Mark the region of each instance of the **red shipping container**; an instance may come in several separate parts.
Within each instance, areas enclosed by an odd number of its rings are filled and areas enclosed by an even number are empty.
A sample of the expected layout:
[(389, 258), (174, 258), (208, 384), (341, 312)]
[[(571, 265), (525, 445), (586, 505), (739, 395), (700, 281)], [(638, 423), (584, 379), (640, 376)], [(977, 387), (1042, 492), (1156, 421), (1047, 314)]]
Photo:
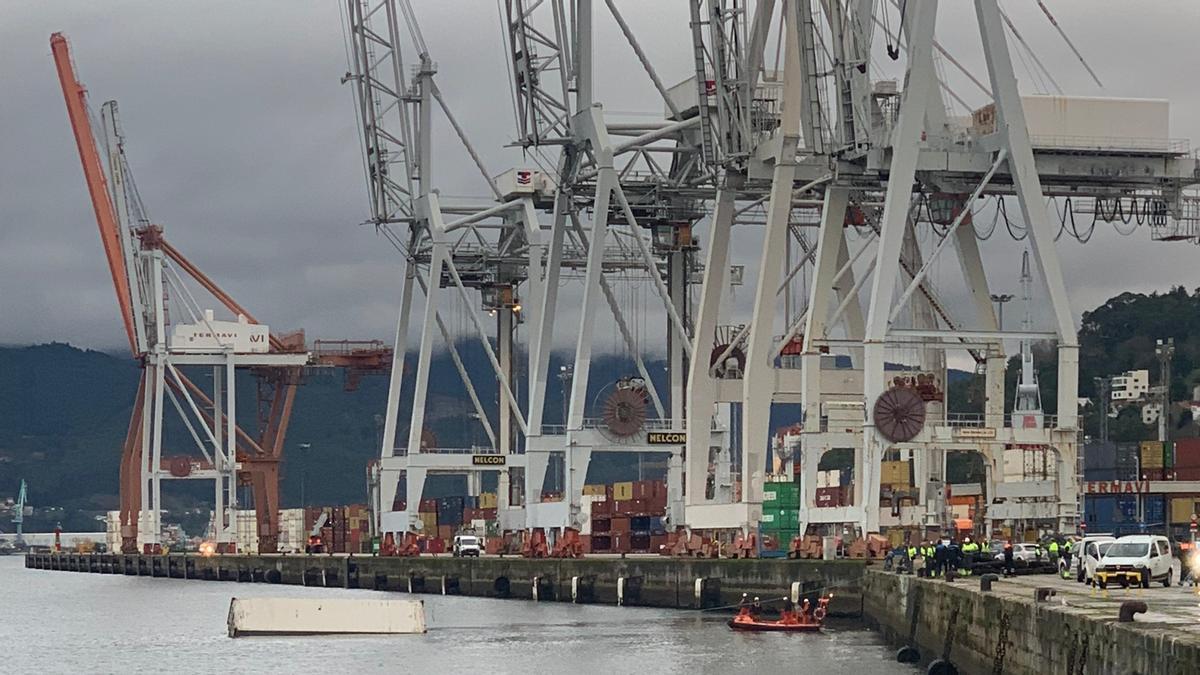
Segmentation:
[(1200, 438), (1186, 438), (1174, 440), (1175, 456), (1175, 464), (1176, 468), (1200, 468)]
[(1155, 481), (1160, 481), (1164, 480), (1164, 469), (1160, 468), (1143, 468), (1141, 471), (1141, 476), (1142, 480)]
[(455, 526), (446, 525), (441, 525), (438, 529), (438, 538), (443, 539), (451, 539), (454, 535)]
[(613, 503), (610, 499), (605, 501), (601, 501), (593, 502), (591, 506), (591, 512), (593, 516), (606, 516), (612, 514), (612, 505)]
[(666, 546), (668, 538), (666, 534), (656, 534), (651, 536), (651, 548), (650, 552), (654, 553), (658, 553), (662, 551), (664, 546)]
[(419, 512), (431, 512), (436, 513), (438, 509), (438, 504), (436, 499), (425, 499), (420, 501)]
[(588, 554), (592, 553), (591, 540), (591, 535), (579, 535), (581, 549), (584, 554)]
[(610, 552), (612, 544), (612, 537), (608, 534), (594, 534), (589, 536), (590, 547), (592, 552), (599, 553)]
[(606, 533), (611, 531), (611, 519), (607, 518), (593, 518), (591, 524), (591, 531), (594, 533)]
[(487, 521), (496, 520), (497, 516), (497, 508), (490, 508), (488, 509), (476, 509), (477, 518)]
[(615, 515), (610, 518), (610, 532), (615, 533), (627, 533), (631, 531), (630, 517), (623, 515)]
[(646, 500), (637, 498), (630, 500), (616, 501), (618, 512), (631, 515), (639, 515), (647, 513), (648, 508), (648, 504)]
[(840, 486), (836, 487), (817, 488), (815, 496), (816, 507), (836, 507), (844, 505), (844, 489)]
[(611, 547), (610, 552), (617, 553), (627, 553), (631, 552), (631, 546), (630, 542), (631, 536), (627, 531), (622, 533), (615, 533), (611, 535)]
[(1200, 481), (1200, 467), (1183, 467), (1177, 466), (1174, 470), (1175, 480), (1182, 481)]

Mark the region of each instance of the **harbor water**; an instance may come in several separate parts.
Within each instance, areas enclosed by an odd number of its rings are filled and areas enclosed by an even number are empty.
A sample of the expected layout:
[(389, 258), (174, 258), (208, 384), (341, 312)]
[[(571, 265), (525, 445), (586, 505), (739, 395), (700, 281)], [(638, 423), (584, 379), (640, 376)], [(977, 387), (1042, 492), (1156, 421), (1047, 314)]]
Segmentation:
[(762, 673), (820, 671), (822, 675), (916, 673), (916, 669), (894, 663), (894, 651), (873, 633), (856, 624), (832, 624), (821, 635), (735, 634), (725, 624), (728, 614), (424, 595), (429, 633), (417, 636), (357, 636), (228, 638), (224, 621), (233, 596), (341, 597), (372, 596), (376, 592), (25, 570), (21, 556), (0, 557), (0, 597), (6, 610), (0, 633), (6, 651), (5, 672), (22, 673), (171, 671), (184, 673), (233, 672), (353, 673), (374, 672), (426, 673), (445, 672), (514, 673), (542, 672), (597, 673)]

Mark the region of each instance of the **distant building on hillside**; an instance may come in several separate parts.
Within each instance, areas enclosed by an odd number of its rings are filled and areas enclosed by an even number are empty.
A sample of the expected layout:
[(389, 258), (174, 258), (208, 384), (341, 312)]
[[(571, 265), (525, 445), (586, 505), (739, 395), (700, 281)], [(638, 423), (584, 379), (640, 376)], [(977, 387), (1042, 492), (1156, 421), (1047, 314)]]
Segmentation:
[(1162, 412), (1162, 408), (1160, 403), (1152, 403), (1144, 405), (1141, 409), (1141, 414), (1142, 424), (1147, 425), (1152, 425), (1157, 423)]
[(1111, 389), (1111, 400), (1116, 401), (1137, 401), (1149, 395), (1149, 370), (1136, 370), (1134, 371), (1127, 371), (1120, 375), (1112, 378)]

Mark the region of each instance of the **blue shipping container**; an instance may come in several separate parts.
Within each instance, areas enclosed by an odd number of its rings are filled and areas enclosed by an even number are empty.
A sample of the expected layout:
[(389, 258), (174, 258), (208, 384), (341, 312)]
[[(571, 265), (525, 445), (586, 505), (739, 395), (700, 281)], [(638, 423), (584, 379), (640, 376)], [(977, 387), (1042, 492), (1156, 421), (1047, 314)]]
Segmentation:
[(1116, 468), (1111, 466), (1104, 468), (1085, 468), (1084, 473), (1084, 481), (1116, 481), (1118, 473)]
[(1165, 526), (1166, 522), (1165, 497), (1162, 495), (1145, 495), (1143, 498), (1143, 521), (1148, 527), (1155, 528), (1160, 528)]

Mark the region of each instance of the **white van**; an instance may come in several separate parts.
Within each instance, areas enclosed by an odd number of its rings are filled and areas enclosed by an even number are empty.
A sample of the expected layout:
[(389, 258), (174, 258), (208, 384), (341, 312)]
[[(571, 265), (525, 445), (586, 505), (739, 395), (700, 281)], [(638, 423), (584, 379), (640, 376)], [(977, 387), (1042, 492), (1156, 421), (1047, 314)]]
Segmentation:
[(467, 535), (462, 534), (454, 536), (452, 552), (453, 557), (462, 557), (469, 556), (480, 557), (481, 549), (479, 538), (473, 535)]
[(1113, 535), (1107, 534), (1087, 535), (1079, 542), (1073, 545), (1073, 553), (1071, 563), (1071, 570), (1077, 581), (1090, 584), (1096, 570), (1108, 548), (1116, 539)]
[(1168, 588), (1180, 577), (1180, 562), (1174, 557), (1169, 540), (1163, 535), (1127, 535), (1111, 543), (1101, 559), (1099, 570), (1108, 572), (1125, 571), (1137, 571), (1142, 573), (1142, 587), (1148, 587), (1152, 581), (1160, 581)]

